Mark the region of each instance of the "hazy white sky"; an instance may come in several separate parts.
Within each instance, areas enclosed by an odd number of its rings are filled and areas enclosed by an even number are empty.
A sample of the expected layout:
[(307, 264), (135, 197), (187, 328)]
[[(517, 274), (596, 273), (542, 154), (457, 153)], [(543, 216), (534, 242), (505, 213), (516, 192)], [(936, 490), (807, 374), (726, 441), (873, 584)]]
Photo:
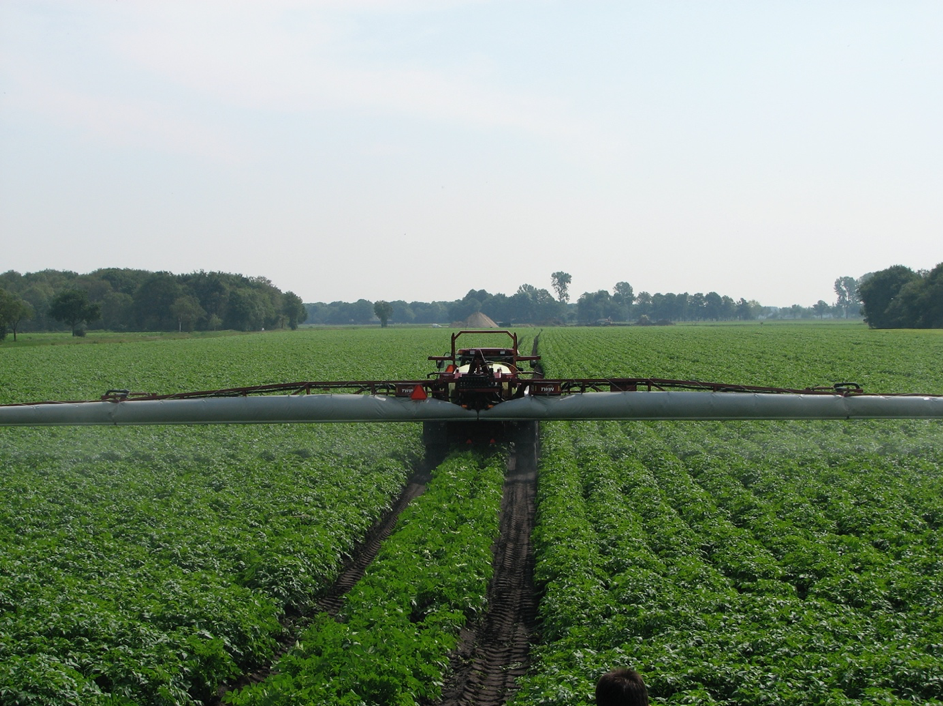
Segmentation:
[(713, 291), (777, 306), (834, 299), (833, 280), (899, 264), (929, 269), (943, 258), (943, 2), (592, 2), (400, 0), (262, 1), (0, 0), (0, 271), (126, 267), (183, 272), (205, 269), (264, 276), (307, 301), (460, 298), (471, 287), (512, 294), (522, 282), (548, 288), (553, 270), (569, 271), (573, 297), (628, 280), (637, 291)]

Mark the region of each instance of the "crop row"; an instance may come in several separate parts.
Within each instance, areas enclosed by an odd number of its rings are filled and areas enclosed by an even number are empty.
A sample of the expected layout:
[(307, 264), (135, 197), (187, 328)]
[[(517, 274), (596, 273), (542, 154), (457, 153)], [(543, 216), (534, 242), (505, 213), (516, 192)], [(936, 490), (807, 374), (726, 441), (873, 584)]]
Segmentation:
[(703, 326), (579, 328), (548, 329), (540, 335), (540, 350), (549, 372), (556, 377), (605, 377), (614, 376), (712, 380), (753, 385), (802, 387), (852, 381), (862, 384), (866, 391), (943, 394), (943, 380), (939, 363), (943, 356), (943, 331), (871, 330), (859, 324), (806, 325), (772, 324), (761, 326)]
[[(936, 422), (810, 423), (737, 422), (733, 423), (576, 423), (543, 426), (535, 537), (542, 631), (534, 665), (514, 704), (583, 704), (590, 700), (595, 676), (626, 663), (643, 671), (656, 703), (800, 704), (939, 703), (943, 682), (943, 523), (943, 433)], [(783, 358), (796, 350), (811, 357), (808, 365), (756, 383), (795, 384), (799, 374), (823, 376), (826, 364), (815, 360), (816, 331), (789, 352), (775, 329), (767, 340), (738, 341), (746, 332), (705, 329), (706, 347), (728, 353), (697, 369), (730, 381), (743, 380), (737, 369)], [(632, 366), (652, 355), (636, 350), (678, 334), (593, 333), (555, 349), (572, 331), (542, 335), (542, 352), (566, 351), (567, 356), (548, 355), (549, 374), (589, 374), (618, 352), (616, 341), (633, 348)], [(924, 352), (939, 347), (939, 337), (922, 337), (913, 352), (901, 337), (896, 364), (861, 341), (864, 352), (850, 367), (853, 375), (865, 369), (861, 361), (886, 359), (883, 373), (895, 387), (910, 379)], [(662, 362), (654, 376), (697, 377), (686, 365), (698, 351), (686, 346), (673, 352), (678, 368)], [(938, 371), (924, 381), (929, 391), (943, 389)], [(753, 348), (750, 356), (737, 357), (737, 352)], [(646, 374), (636, 367), (622, 374)]]
[(167, 393), (310, 380), (352, 380), (425, 377), (432, 365), (426, 358), (448, 347), (447, 333), (423, 329), (378, 331), (354, 329), (350, 330), (314, 330), (186, 339), (166, 339), (92, 343), (24, 347), (0, 346), (0, 403), (30, 402), (51, 399), (95, 399), (111, 388), (158, 393)]
[(395, 428), (348, 433), (341, 446), (340, 430), (282, 428), (260, 430), (232, 429), (19, 430), (0, 439), (5, 471), (0, 481), (0, 666), (0, 701), (16, 703), (107, 703), (110, 696), (141, 703), (185, 703), (211, 695), (220, 681), (271, 658), (282, 612), (302, 610), (335, 576), (340, 559), (398, 493), (408, 471), (407, 459), (412, 438), (397, 436)]
[[(539, 663), (520, 703), (582, 703), (596, 673), (626, 661), (645, 671), (654, 693), (666, 702), (781, 703), (854, 703), (875, 698), (935, 704), (943, 678), (943, 620), (939, 469), (918, 458), (908, 464), (876, 456), (865, 466), (835, 457), (824, 460), (809, 457), (780, 465), (741, 460), (734, 435), (726, 452), (681, 459), (647, 427), (633, 428), (622, 441), (614, 423), (601, 430), (554, 426), (545, 430), (537, 532), (538, 580), (546, 591), (541, 607), (544, 645), (538, 650)], [(942, 443), (936, 438), (926, 452), (939, 457)], [(874, 509), (873, 521), (860, 521), (867, 509)], [(851, 495), (862, 486), (876, 489), (860, 496)]]
[(293, 649), (277, 663), (277, 673), (260, 684), (229, 696), (230, 703), (240, 706), (260, 706), (280, 704), (425, 704), (438, 698), (449, 667), (449, 653), (457, 646), (459, 630), (485, 608), (485, 598), (492, 571), (491, 547), (497, 533), (504, 463), (499, 454), (455, 453), (437, 467), (425, 493), (402, 513), (395, 532), (384, 544), (377, 558), (348, 596), (338, 621), (323, 614), (307, 629)]
[[(398, 494), (422, 451), (415, 425), (314, 425), (289, 426), (9, 429), (0, 430), (0, 702), (25, 704), (94, 703), (184, 704), (209, 698), (223, 680), (272, 658), (284, 613), (305, 610), (333, 580), (342, 559)], [(2, 349), (2, 401), (93, 398), (112, 386), (163, 392), (314, 378), (415, 377), (427, 352), (421, 336), (371, 336), (377, 332), (320, 332)]]
[[(644, 671), (657, 703), (939, 703), (943, 643), (941, 541), (943, 517), (943, 436), (937, 422), (745, 423), (560, 423), (544, 425), (538, 489), (537, 576), (542, 592), (540, 644), (516, 704), (588, 703), (594, 678), (604, 670), (626, 662)], [(332, 579), (341, 560), (397, 493), (421, 452), (417, 425), (143, 429), (8, 429), (0, 432), (0, 703), (183, 704), (210, 697), (220, 681), (271, 658), (283, 613), (305, 609)], [(456, 457), (402, 523), (402, 553), (393, 542), (349, 600), (340, 622), (319, 619), (281, 666), (281, 677), (233, 697), (250, 703), (394, 701), (434, 698), (457, 626), (483, 606), (496, 513), (478, 506), (500, 492), (498, 468)], [(308, 379), (416, 378), (428, 371), (427, 355), (444, 351), (449, 338), (441, 331), (327, 331), (0, 350), (0, 401), (95, 397), (112, 387), (164, 392)], [(855, 380), (871, 390), (943, 392), (943, 337), (933, 332), (870, 332), (860, 326), (755, 326), (548, 330), (540, 338), (548, 374), (556, 376), (643, 375), (796, 386)], [(346, 686), (368, 674), (384, 675), (365, 692)]]

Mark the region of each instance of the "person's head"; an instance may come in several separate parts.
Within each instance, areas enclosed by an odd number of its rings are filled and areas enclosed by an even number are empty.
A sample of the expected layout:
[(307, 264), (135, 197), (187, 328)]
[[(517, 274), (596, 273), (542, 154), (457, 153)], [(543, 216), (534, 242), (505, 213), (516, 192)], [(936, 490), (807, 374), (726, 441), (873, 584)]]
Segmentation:
[(595, 693), (597, 706), (648, 706), (649, 702), (647, 690), (640, 674), (632, 669), (621, 668), (612, 671), (602, 676), (597, 683)]

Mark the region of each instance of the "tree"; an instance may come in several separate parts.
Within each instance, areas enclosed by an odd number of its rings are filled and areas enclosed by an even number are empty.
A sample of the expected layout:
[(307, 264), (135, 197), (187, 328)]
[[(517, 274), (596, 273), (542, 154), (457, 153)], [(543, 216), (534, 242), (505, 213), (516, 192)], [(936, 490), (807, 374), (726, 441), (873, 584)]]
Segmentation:
[(723, 318), (723, 314), (724, 302), (722, 297), (717, 292), (711, 291), (704, 295), (704, 318), (711, 320), (719, 320)]
[(906, 326), (901, 317), (902, 312), (900, 306), (892, 308), (893, 301), (907, 284), (919, 279), (919, 275), (909, 268), (901, 265), (896, 265), (863, 278), (859, 288), (859, 295), (863, 305), (864, 317), (870, 328), (892, 328)]
[(387, 301), (380, 300), (374, 303), (374, 313), (380, 320), (381, 324), (381, 328), (387, 327), (389, 318), (393, 315), (393, 306)]
[(54, 319), (70, 326), (74, 337), (76, 333), (76, 328), (79, 323), (84, 322), (88, 324), (100, 318), (101, 309), (99, 305), (89, 303), (87, 294), (82, 290), (66, 290), (53, 298), (48, 313)]
[[(497, 304), (503, 304), (503, 316), (498, 317), (508, 321), (523, 322), (550, 322), (565, 315), (565, 305), (556, 298), (546, 289), (539, 289), (532, 285), (526, 283), (521, 285), (513, 296), (505, 298), (503, 302), (499, 299)], [(494, 302), (495, 297), (491, 297), (489, 303)]]
[(482, 307), (481, 311), (492, 319), (500, 324), (509, 325), (514, 318), (512, 298), (502, 293), (491, 296), (488, 300), (486, 306)]
[(134, 329), (134, 300), (132, 295), (122, 292), (112, 291), (107, 294), (101, 304), (102, 309), (101, 316), (104, 328), (113, 331), (122, 331)]
[(251, 287), (238, 287), (230, 291), (226, 317), (224, 323), (226, 327), (233, 330), (250, 331), (257, 331), (264, 327), (267, 320), (274, 318), (274, 312), (270, 300), (263, 290)]
[(282, 296), (282, 314), (286, 317), (288, 325), (291, 330), (296, 330), (299, 324), (305, 321), (307, 317), (307, 311), (300, 297), (291, 291), (287, 291)]
[(538, 292), (537, 288), (530, 284), (525, 283), (520, 285), (515, 293), (511, 298), (512, 314), (512, 318), (518, 322), (532, 322), (536, 320), (537, 314), (536, 307)]
[(612, 300), (613, 304), (618, 311), (615, 314), (615, 319), (628, 321), (631, 317), (631, 311), (635, 298), (633, 287), (627, 282), (621, 281), (614, 284)]
[(32, 282), (24, 290), (20, 292), (20, 296), (32, 307), (34, 314), (30, 328), (33, 330), (47, 330), (55, 325), (48, 315), (49, 305), (56, 292), (49, 286), (42, 282)]
[[(229, 300), (230, 289), (243, 284), (239, 277), (225, 273), (200, 271), (189, 275), (187, 279), (187, 291), (198, 298), (200, 304), (207, 313), (207, 326), (212, 330), (217, 330), (222, 326)], [(215, 328), (211, 322), (216, 322)]]
[(546, 289), (538, 289), (533, 294), (532, 303), (532, 307), (534, 314), (533, 321), (537, 323), (550, 323), (565, 316), (565, 304), (560, 302)]
[(787, 309), (787, 310), (793, 319), (808, 318), (807, 313), (810, 311), (798, 304), (794, 304)]
[(552, 282), (552, 286), (557, 296), (558, 301), (565, 304), (569, 301), (568, 287), (572, 280), (571, 275), (562, 271), (558, 271), (551, 274)]
[(95, 271), (90, 275), (98, 279), (109, 283), (111, 291), (123, 293), (129, 295), (133, 295), (139, 286), (150, 273), (144, 270), (139, 270), (120, 268), (103, 268)]
[(195, 296), (191, 295), (179, 296), (170, 307), (171, 314), (177, 319), (178, 325), (178, 331), (186, 330), (192, 333), (195, 323), (206, 315), (205, 310), (200, 306), (199, 301)]
[(652, 295), (645, 291), (641, 291), (635, 298), (635, 311), (633, 311), (633, 315), (638, 314), (639, 316), (651, 314), (652, 299)]
[(369, 300), (363, 299), (359, 299), (348, 307), (348, 312), (351, 322), (361, 324), (369, 324), (374, 316), (373, 305)]
[(449, 319), (452, 321), (463, 321), (473, 314), (480, 311), (484, 302), (490, 300), (491, 296), (486, 290), (472, 290), (467, 292), (463, 299), (452, 302), (449, 308)]
[(705, 302), (705, 297), (703, 293), (697, 292), (689, 298), (688, 306), (691, 318), (696, 321), (702, 320), (704, 318)]
[(0, 288), (0, 339), (4, 338), (6, 334), (6, 328), (8, 327), (12, 330), (14, 343), (17, 339), (17, 333), (19, 325), (22, 320), (32, 318), (34, 312), (31, 306), (25, 301), (19, 297)]
[(738, 320), (749, 320), (755, 318), (751, 304), (744, 298), (742, 298), (737, 302), (736, 313)]
[(395, 321), (401, 323), (413, 323), (415, 316), (408, 303), (402, 300), (397, 300), (390, 303), (393, 308), (393, 312), (390, 318)]
[(613, 297), (617, 302), (626, 306), (631, 306), (635, 300), (634, 291), (632, 286), (628, 282), (620, 281), (613, 287)]
[(443, 302), (425, 302), (413, 301), (408, 304), (410, 309), (414, 314), (414, 322), (428, 324), (439, 323), (449, 321), (449, 310), (447, 304)]
[(885, 310), (885, 315), (890, 326), (917, 328), (943, 328), (943, 262), (929, 272), (921, 271), (912, 279), (904, 284)]
[(932, 328), (943, 328), (943, 263), (939, 263), (925, 276), (921, 305), (921, 326)]
[(141, 330), (152, 331), (172, 331), (177, 325), (177, 320), (170, 310), (175, 301), (185, 294), (181, 287), (177, 277), (170, 273), (161, 271), (149, 274), (141, 283), (134, 293), (134, 305), (137, 324)]
[(834, 290), (837, 296), (836, 308), (840, 310), (844, 318), (847, 318), (850, 312), (857, 309), (860, 302), (858, 291), (859, 282), (854, 278), (849, 276), (844, 276), (836, 279), (834, 283)]
[(614, 304), (612, 298), (607, 290), (600, 290), (594, 293), (587, 292), (581, 295), (577, 303), (577, 321), (582, 324), (587, 325), (611, 318)]

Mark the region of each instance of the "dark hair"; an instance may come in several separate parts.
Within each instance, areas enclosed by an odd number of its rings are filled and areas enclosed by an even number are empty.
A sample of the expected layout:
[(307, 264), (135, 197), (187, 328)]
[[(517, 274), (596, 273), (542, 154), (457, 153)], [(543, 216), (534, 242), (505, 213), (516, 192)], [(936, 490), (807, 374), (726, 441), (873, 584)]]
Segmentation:
[(632, 669), (620, 668), (603, 675), (597, 683), (595, 693), (597, 706), (648, 706), (649, 702), (647, 690), (640, 674)]

